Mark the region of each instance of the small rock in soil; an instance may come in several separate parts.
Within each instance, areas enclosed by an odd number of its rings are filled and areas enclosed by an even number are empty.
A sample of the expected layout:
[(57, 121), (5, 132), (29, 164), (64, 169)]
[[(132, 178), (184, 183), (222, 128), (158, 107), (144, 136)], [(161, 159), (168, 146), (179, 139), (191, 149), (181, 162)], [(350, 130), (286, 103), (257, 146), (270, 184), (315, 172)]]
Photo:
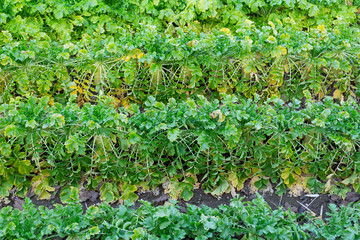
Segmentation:
[(331, 195), (330, 199), (335, 202), (338, 203), (342, 200), (340, 196), (335, 195)]
[(251, 194), (253, 195), (250, 195), (249, 199), (252, 200), (256, 199), (257, 198), (256, 194)]
[(300, 205), (298, 209), (298, 213), (301, 214), (307, 211), (306, 210), (303, 206)]
[(290, 210), (295, 213), (298, 212), (298, 208), (289, 204), (288, 202), (285, 202), (284, 206), (285, 210), (291, 209)]
[(79, 195), (81, 202), (86, 202), (84, 201), (90, 200), (91, 202), (95, 202), (99, 195), (100, 194), (96, 191), (81, 191)]
[(23, 209), (22, 205), (25, 204), (25, 201), (19, 198), (20, 197), (15, 197), (13, 207), (22, 211)]
[(160, 189), (158, 188), (156, 188), (153, 192), (154, 195), (157, 196), (160, 194)]
[(293, 206), (290, 208), (292, 212), (297, 213), (298, 212), (298, 208), (294, 206)]
[(156, 206), (162, 205), (167, 201), (168, 201), (169, 198), (167, 194), (163, 194), (165, 195), (160, 196), (157, 198), (153, 200), (153, 204)]
[(179, 202), (178, 204), (180, 207), (180, 212), (183, 213), (187, 213), (187, 208), (186, 203), (182, 202)]
[(291, 206), (288, 202), (287, 202), (285, 202), (284, 207), (286, 210), (292, 207)]
[(239, 191), (245, 194), (247, 197), (250, 193), (250, 191), (248, 185), (248, 184), (244, 184), (244, 187)]
[(350, 192), (346, 194), (346, 196), (345, 200), (349, 202), (355, 202), (359, 200), (360, 198), (360, 194), (359, 194), (355, 192)]

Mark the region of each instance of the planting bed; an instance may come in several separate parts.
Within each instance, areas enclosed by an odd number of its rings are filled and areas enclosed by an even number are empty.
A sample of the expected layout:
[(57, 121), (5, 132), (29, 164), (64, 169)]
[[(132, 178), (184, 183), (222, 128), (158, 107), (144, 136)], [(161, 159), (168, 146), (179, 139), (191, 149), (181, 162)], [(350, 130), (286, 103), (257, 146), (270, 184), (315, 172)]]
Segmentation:
[(0, 239), (318, 239), (360, 239), (360, 107), (360, 0), (169, 0), (165, 1), (107, 0), (2, 0), (0, 7)]

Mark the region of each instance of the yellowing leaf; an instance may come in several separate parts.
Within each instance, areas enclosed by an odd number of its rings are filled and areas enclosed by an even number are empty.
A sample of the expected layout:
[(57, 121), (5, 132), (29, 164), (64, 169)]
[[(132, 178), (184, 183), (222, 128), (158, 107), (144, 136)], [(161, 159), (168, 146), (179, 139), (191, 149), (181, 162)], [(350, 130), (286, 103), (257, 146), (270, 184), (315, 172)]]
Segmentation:
[(219, 183), (221, 184), (217, 184), (217, 186), (214, 191), (211, 192), (211, 194), (217, 196), (221, 196), (222, 194), (230, 192), (230, 187), (229, 182), (225, 179), (224, 179)]
[(10, 57), (6, 56), (2, 59), (1, 64), (1, 65), (6, 66), (6, 65), (11, 63), (11, 61), (12, 61)]
[(281, 174), (281, 178), (285, 180), (286, 179), (288, 179), (291, 172), (291, 169), (289, 168), (285, 168)]
[(244, 22), (248, 25), (249, 25), (249, 26), (253, 24), (254, 22), (248, 19), (247, 18)]
[(225, 119), (225, 115), (223, 115), (220, 111), (218, 122), (220, 122), (220, 123), (224, 121)]
[(139, 59), (140, 59), (144, 56), (144, 52), (143, 54), (142, 52), (138, 54), (137, 57)]
[(106, 47), (107, 51), (110, 52), (116, 52), (117, 48), (116, 44), (114, 42), (110, 42)]
[(66, 186), (62, 188), (60, 195), (61, 202), (65, 204), (73, 203), (77, 203), (80, 201), (79, 194), (79, 189), (75, 187), (71, 186)]
[(198, 41), (196, 40), (191, 40), (193, 41), (189, 41), (186, 45), (190, 47), (195, 47), (197, 45)]
[(286, 55), (287, 53), (287, 49), (286, 48), (282, 46), (278, 46), (278, 48), (280, 51), (282, 55)]
[(130, 185), (126, 183), (125, 183), (121, 186), (122, 188), (122, 192), (121, 199), (125, 201), (126, 200), (128, 200), (132, 202), (136, 201), (138, 199), (138, 195), (135, 192), (137, 191), (137, 187), (134, 185)]
[(309, 193), (310, 193), (310, 191), (306, 186), (307, 182), (307, 178), (303, 176), (300, 176), (294, 175), (295, 182), (293, 183), (289, 186), (289, 194), (295, 197), (297, 197), (301, 196), (304, 192)]
[(239, 191), (244, 187), (244, 183), (246, 179), (242, 179), (240, 182), (237, 176), (236, 172), (231, 172), (228, 177), (228, 180), (232, 186), (232, 187), (237, 188), (235, 189)]
[(337, 89), (336, 89), (333, 94), (333, 97), (336, 99), (341, 99), (342, 98), (342, 94), (341, 90)]
[(123, 105), (125, 109), (128, 109), (130, 105), (130, 101), (129, 98), (125, 97), (127, 98), (122, 99), (121, 103), (122, 105), (122, 107)]
[(335, 175), (333, 174), (335, 173), (331, 174), (328, 176), (327, 177), (328, 180), (327, 181), (325, 185), (325, 189), (324, 192), (329, 192), (331, 190), (332, 186), (331, 184), (333, 175)]
[(277, 41), (275, 37), (273, 36), (269, 36), (266, 41), (270, 43), (276, 43)]
[(34, 167), (32, 166), (30, 161), (28, 160), (23, 160), (19, 162), (19, 164), (18, 169), (20, 174), (25, 175), (30, 174)]
[(49, 185), (49, 179), (46, 177), (49, 176), (49, 172), (45, 170), (38, 176), (35, 176), (32, 180), (32, 186), (34, 190), (35, 194), (38, 194), (38, 199), (42, 200), (51, 198), (51, 194), (48, 192), (52, 192), (56, 189)]
[(183, 189), (179, 189), (178, 184), (179, 186), (179, 182), (175, 179), (172, 179), (165, 190), (164, 191), (165, 194), (169, 194), (170, 198), (175, 200), (178, 199), (182, 190)]
[(249, 185), (249, 189), (252, 194), (258, 191), (258, 189), (255, 185), (255, 181), (256, 182), (260, 179), (260, 175), (257, 175), (255, 176), (250, 180)]
[(70, 95), (77, 95), (77, 90), (76, 90), (72, 92), (71, 91)]
[(106, 182), (101, 186), (100, 191), (100, 200), (105, 201), (103, 202), (111, 203), (115, 201), (119, 198), (119, 193), (117, 187), (114, 183)]
[(224, 28), (220, 29), (220, 31), (225, 33), (226, 34), (231, 34), (231, 31), (227, 28)]
[(324, 25), (319, 25), (318, 27), (317, 25), (317, 30), (318, 30), (322, 33), (326, 33), (326, 30)]
[(223, 122), (225, 119), (225, 117), (222, 113), (220, 109), (219, 109), (211, 113), (209, 113), (209, 114), (212, 119), (216, 119), (217, 117), (218, 115), (219, 117), (218, 123), (219, 122)]
[(0, 183), (0, 197), (5, 197), (9, 196), (9, 192), (12, 188), (13, 187), (13, 183), (9, 180), (2, 180)]
[(280, 45), (279, 44), (276, 48), (271, 51), (271, 55), (274, 57), (278, 58), (282, 56), (287, 54), (287, 49), (284, 47)]
[(289, 73), (289, 66), (290, 65), (286, 64), (284, 66), (284, 71), (287, 73)]

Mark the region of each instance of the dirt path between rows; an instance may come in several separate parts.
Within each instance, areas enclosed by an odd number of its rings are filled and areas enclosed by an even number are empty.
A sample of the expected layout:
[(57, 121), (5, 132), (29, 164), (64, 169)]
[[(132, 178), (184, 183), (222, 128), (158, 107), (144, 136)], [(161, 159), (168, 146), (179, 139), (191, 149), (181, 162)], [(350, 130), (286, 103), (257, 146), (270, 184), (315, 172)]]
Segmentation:
[[(264, 198), (271, 208), (275, 210), (281, 207), (284, 209), (289, 209), (294, 212), (299, 213), (307, 212), (313, 215), (327, 217), (326, 213), (329, 212), (329, 204), (332, 203), (338, 206), (347, 206), (348, 204), (356, 202), (360, 200), (360, 194), (353, 191), (348, 193), (344, 199), (336, 195), (322, 194), (303, 194), (298, 197), (291, 196), (288, 192), (280, 196), (271, 192), (261, 191), (260, 189), (259, 193)], [(178, 200), (178, 205), (181, 206), (181, 211), (186, 213), (186, 204), (192, 204), (200, 207), (204, 205), (215, 208), (220, 205), (228, 205), (233, 197), (233, 194), (225, 194), (220, 197), (216, 197), (206, 193), (201, 189), (195, 189), (193, 198), (189, 201)], [(148, 201), (157, 206), (165, 204), (169, 199), (168, 195), (164, 194), (164, 190), (160, 187), (155, 191), (147, 191), (142, 193), (138, 193), (139, 198), (131, 208), (137, 208), (141, 206), (140, 200)], [(90, 205), (97, 205), (101, 203), (98, 191), (84, 191), (79, 193), (84, 212)], [(34, 194), (30, 194), (29, 197), (36, 206), (43, 206), (52, 209), (55, 204), (61, 204), (61, 201), (59, 197), (59, 191), (49, 200), (38, 200)], [(25, 202), (24, 200), (11, 194), (6, 205), (4, 202), (0, 203), (0, 209), (6, 206), (10, 206), (22, 210), (22, 206)], [(244, 197), (244, 201), (250, 201), (256, 198), (256, 194), (249, 192), (246, 187), (238, 193), (240, 197)], [(110, 205), (114, 207), (119, 206), (119, 202), (114, 204)], [(57, 187), (57, 191), (61, 188)]]

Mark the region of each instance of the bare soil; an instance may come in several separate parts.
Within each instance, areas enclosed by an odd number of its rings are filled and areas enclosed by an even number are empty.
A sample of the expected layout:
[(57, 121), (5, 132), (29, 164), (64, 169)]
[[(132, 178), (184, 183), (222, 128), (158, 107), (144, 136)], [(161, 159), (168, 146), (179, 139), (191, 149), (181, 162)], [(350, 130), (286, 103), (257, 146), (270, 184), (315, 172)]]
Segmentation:
[[(280, 196), (277, 194), (260, 190), (258, 193), (264, 198), (271, 208), (275, 209), (282, 208), (286, 210), (289, 209), (294, 212), (299, 213), (307, 212), (311, 214), (325, 218), (327, 218), (326, 212), (329, 212), (329, 204), (332, 203), (338, 206), (347, 206), (348, 204), (356, 202), (360, 200), (360, 194), (353, 191), (348, 193), (344, 199), (336, 195), (322, 194), (303, 194), (298, 197), (291, 196), (288, 192)], [(181, 211), (186, 213), (186, 205), (189, 204), (195, 205), (200, 207), (204, 205), (214, 208), (220, 205), (229, 205), (231, 200), (233, 198), (232, 194), (224, 194), (220, 197), (216, 197), (210, 194), (206, 194), (203, 189), (195, 189), (193, 198), (189, 201), (179, 200), (177, 205), (181, 206)], [(142, 193), (138, 193), (139, 198), (131, 208), (137, 208), (141, 206), (141, 200), (150, 202), (155, 206), (163, 205), (169, 200), (169, 196), (164, 194), (164, 190), (160, 187), (157, 191), (147, 191)], [(36, 196), (32, 193), (29, 193), (28, 196), (36, 206), (43, 206), (51, 209), (55, 208), (55, 204), (62, 204), (59, 195), (61, 188), (56, 186), (57, 191), (53, 195), (50, 200), (38, 200)], [(97, 205), (101, 203), (98, 191), (84, 191), (79, 193), (84, 212), (90, 205)], [(9, 200), (11, 201), (6, 204), (4, 202), (0, 203), (0, 209), (6, 206), (10, 206), (22, 210), (22, 206), (25, 202), (24, 200), (11, 194), (10, 193)], [(250, 201), (256, 198), (256, 194), (249, 192), (246, 187), (239, 192), (236, 192), (240, 197), (244, 197), (243, 201)], [(111, 204), (114, 207), (119, 206), (119, 203)]]

